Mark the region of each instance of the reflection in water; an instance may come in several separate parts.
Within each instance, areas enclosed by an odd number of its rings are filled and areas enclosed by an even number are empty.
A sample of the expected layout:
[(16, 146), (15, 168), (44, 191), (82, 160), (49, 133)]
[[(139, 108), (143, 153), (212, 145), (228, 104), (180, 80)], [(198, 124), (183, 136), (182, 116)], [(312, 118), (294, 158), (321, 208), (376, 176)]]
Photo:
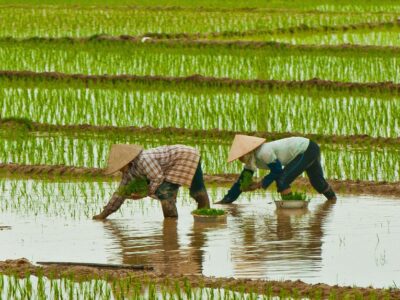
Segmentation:
[(222, 224), (207, 224), (194, 222), (191, 231), (188, 235), (189, 239), (189, 244), (183, 248), (179, 241), (178, 226), (178, 219), (166, 218), (160, 222), (161, 228), (152, 232), (147, 236), (134, 236), (135, 230), (131, 231), (131, 226), (120, 220), (108, 220), (105, 224), (105, 229), (114, 236), (120, 246), (123, 264), (146, 264), (153, 265), (158, 272), (173, 274), (202, 274), (202, 264), (204, 252), (204, 248), (207, 241), (207, 232), (216, 228), (220, 228)]
[(321, 258), (321, 249), (323, 242), (324, 224), (335, 203), (330, 202), (320, 203), (312, 213), (308, 209), (293, 210), (283, 209), (275, 210), (263, 201), (246, 205), (240, 204), (234, 204), (224, 207), (229, 213), (228, 224), (207, 224), (195, 222), (185, 213), (181, 213), (180, 219), (146, 220), (110, 220), (104, 223), (105, 228), (119, 249), (123, 264), (147, 264), (152, 265), (160, 272), (172, 274), (201, 274), (219, 276), (253, 277), (263, 278), (273, 276), (282, 272), (298, 274), (299, 268), (303, 271), (318, 269)]

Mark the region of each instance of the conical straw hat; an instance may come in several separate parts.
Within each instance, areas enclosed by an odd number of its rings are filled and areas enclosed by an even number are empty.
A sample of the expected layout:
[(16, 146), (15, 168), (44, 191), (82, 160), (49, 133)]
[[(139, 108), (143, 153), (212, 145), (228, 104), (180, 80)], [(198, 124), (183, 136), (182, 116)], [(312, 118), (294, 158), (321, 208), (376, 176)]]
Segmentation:
[(109, 156), (107, 169), (103, 172), (107, 175), (117, 172), (128, 164), (140, 154), (143, 149), (140, 145), (118, 144), (114, 144), (111, 148)]
[(263, 144), (266, 140), (263, 138), (256, 137), (244, 135), (235, 135), (231, 148), (229, 152), (227, 163), (231, 162), (245, 155), (258, 147)]

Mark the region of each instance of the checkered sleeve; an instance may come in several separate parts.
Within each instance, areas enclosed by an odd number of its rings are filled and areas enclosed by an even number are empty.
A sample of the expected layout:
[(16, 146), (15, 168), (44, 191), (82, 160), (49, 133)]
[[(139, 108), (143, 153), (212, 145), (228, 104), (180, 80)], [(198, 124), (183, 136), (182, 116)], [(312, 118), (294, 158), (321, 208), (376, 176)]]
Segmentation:
[(158, 187), (161, 185), (165, 178), (164, 173), (162, 169), (157, 160), (151, 157), (145, 156), (144, 155), (140, 161), (142, 169), (145, 173), (147, 178), (150, 182), (149, 187), (149, 196), (153, 196)]

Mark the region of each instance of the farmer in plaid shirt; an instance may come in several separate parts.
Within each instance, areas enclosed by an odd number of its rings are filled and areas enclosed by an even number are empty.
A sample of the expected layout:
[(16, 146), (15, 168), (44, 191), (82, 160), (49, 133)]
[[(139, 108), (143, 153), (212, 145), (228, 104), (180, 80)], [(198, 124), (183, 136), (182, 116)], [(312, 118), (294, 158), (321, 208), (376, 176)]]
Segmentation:
[[(209, 208), (209, 198), (204, 183), (199, 151), (191, 147), (180, 145), (163, 146), (146, 150), (137, 145), (131, 145), (119, 144), (112, 146), (108, 163), (108, 167), (104, 174), (112, 174), (118, 171), (122, 171), (122, 180), (119, 187), (126, 186), (134, 177), (145, 177), (148, 182), (148, 196), (160, 200), (162, 206), (164, 217), (176, 217), (178, 216), (175, 204), (178, 190), (181, 185), (189, 187), (190, 191), (190, 196), (196, 200), (199, 208)], [(128, 197), (121, 196), (115, 193), (100, 214), (94, 216), (93, 219), (104, 219), (111, 214), (120, 208), (126, 198), (135, 199), (142, 199), (143, 195), (132, 194)]]

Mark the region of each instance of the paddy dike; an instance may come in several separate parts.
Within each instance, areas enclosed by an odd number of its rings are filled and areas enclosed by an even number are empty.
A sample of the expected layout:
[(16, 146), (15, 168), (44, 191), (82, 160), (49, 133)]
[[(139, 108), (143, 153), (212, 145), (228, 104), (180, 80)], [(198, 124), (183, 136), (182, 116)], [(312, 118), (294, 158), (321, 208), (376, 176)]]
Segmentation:
[(33, 134), (38, 133), (49, 133), (72, 134), (76, 135), (88, 133), (91, 134), (110, 134), (114, 133), (123, 134), (144, 134), (155, 135), (160, 134), (164, 136), (187, 137), (207, 139), (220, 139), (231, 140), (237, 134), (244, 134), (266, 138), (268, 140), (274, 140), (294, 136), (302, 136), (310, 139), (318, 143), (338, 144), (360, 146), (379, 145), (383, 146), (400, 145), (400, 137), (395, 138), (375, 137), (367, 135), (334, 135), (312, 134), (304, 134), (296, 132), (273, 132), (251, 131), (236, 131), (216, 129), (205, 130), (170, 127), (160, 128), (156, 128), (149, 126), (144, 127), (132, 126), (125, 127), (121, 126), (95, 125), (84, 124), (68, 125), (58, 125), (34, 122), (26, 119), (10, 118), (0, 119), (0, 129), (7, 131), (11, 129), (27, 131)]
[(293, 281), (289, 280), (258, 280), (226, 278), (219, 278), (186, 274), (182, 275), (178, 274), (165, 274), (146, 271), (128, 271), (123, 269), (119, 270), (112, 270), (90, 267), (84, 267), (74, 266), (70, 267), (58, 265), (44, 266), (38, 266), (33, 264), (25, 258), (20, 259), (0, 261), (0, 272), (7, 275), (16, 275), (23, 279), (28, 274), (38, 276), (43, 276), (54, 279), (73, 276), (76, 281), (82, 281), (94, 279), (104, 279), (110, 282), (116, 279), (130, 278), (141, 281), (144, 283), (149, 281), (164, 286), (169, 283), (171, 288), (177, 282), (183, 283), (188, 281), (192, 287), (221, 288), (231, 290), (236, 290), (240, 287), (244, 287), (244, 292), (249, 292), (263, 294), (267, 290), (271, 291), (273, 295), (278, 295), (284, 292), (305, 297), (312, 297), (315, 295), (322, 297), (328, 297), (333, 294), (340, 299), (343, 297), (363, 297), (368, 298), (373, 296), (386, 299), (396, 299), (400, 298), (400, 290), (396, 289), (379, 289), (348, 286), (329, 285), (321, 283), (315, 284), (308, 284), (300, 280)]
[[(58, 165), (31, 165), (11, 164), (0, 163), (0, 176), (8, 178), (56, 178), (60, 179), (65, 178), (69, 179), (74, 178), (78, 179), (82, 178), (86, 178), (102, 180), (119, 180), (121, 176), (117, 174), (107, 176), (103, 174), (104, 169), (96, 168), (89, 168)], [(389, 182), (383, 181), (379, 182), (373, 181), (349, 180), (331, 180), (330, 178), (329, 182), (334, 189), (340, 193), (351, 194), (382, 195), (400, 197), (400, 182)], [(216, 186), (228, 186), (232, 184), (236, 181), (238, 174), (216, 174), (214, 175), (205, 175), (205, 181), (209, 184)], [(309, 190), (313, 190), (312, 189), (307, 178), (299, 178), (293, 183), (296, 187)]]
[[(346, 82), (318, 79), (320, 78), (313, 78), (309, 80), (274, 80), (252, 79), (241, 79), (223, 78), (207, 76), (196, 74), (189, 76), (175, 77), (171, 76), (129, 75), (95, 75), (71, 74), (56, 72), (11, 71), (0, 71), (0, 79), (9, 80), (32, 80), (58, 82), (74, 82), (86, 84), (94, 84), (109, 83), (114, 84), (125, 83), (153, 83), (188, 84), (190, 85), (195, 84), (199, 86), (210, 87), (216, 87), (260, 89), (313, 89), (317, 88), (322, 90), (331, 91), (356, 92), (384, 92), (400, 94), (400, 84), (394, 83), (390, 81), (384, 82), (370, 82), (366, 83), (358, 82)], [(396, 48), (400, 53), (400, 48)]]

